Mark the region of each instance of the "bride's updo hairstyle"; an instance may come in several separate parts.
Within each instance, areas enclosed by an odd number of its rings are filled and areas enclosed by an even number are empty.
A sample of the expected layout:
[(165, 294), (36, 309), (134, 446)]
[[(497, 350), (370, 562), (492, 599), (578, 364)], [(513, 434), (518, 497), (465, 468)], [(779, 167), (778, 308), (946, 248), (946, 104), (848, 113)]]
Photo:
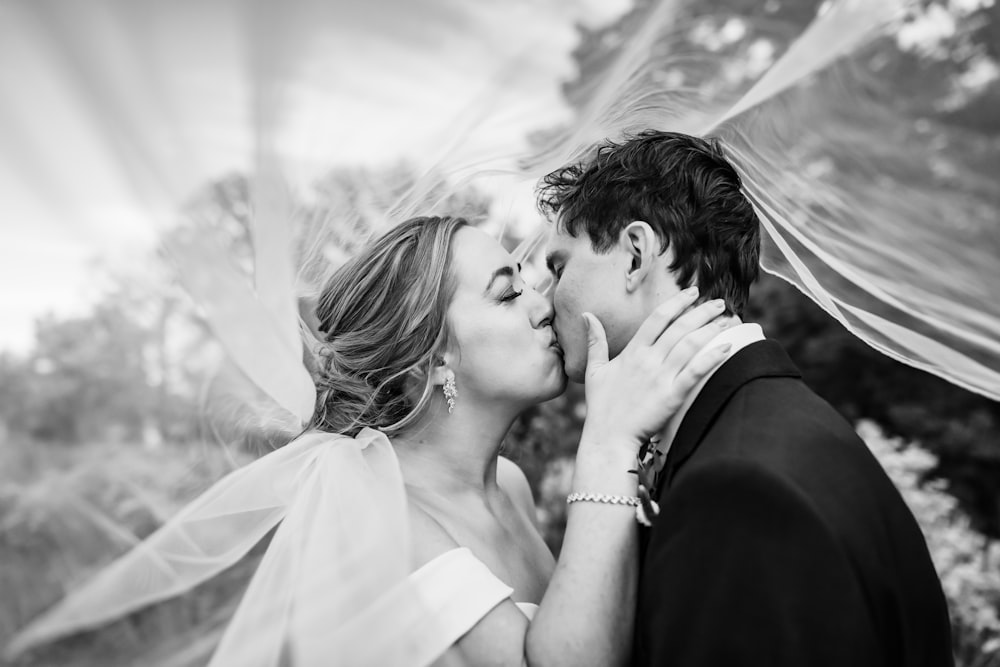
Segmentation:
[(458, 217), (416, 217), (401, 223), (349, 261), (332, 276), (320, 294), (316, 313), (323, 336), (317, 382), (317, 402), (313, 425), (317, 429), (353, 436), (367, 426), (393, 435), (412, 423), (424, 412), (432, 391), (430, 372), (437, 354), (448, 342), (447, 311), (456, 289), (450, 269), (452, 244), (456, 231), (469, 223)]

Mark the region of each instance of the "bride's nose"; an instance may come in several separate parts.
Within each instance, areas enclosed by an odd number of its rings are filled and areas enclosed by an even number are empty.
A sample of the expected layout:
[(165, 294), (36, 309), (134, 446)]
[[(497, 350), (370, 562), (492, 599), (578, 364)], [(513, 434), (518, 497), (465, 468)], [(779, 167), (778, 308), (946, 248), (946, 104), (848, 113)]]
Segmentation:
[(542, 293), (535, 289), (529, 289), (529, 295), (531, 300), (530, 311), (531, 323), (534, 328), (540, 328), (551, 324), (553, 318), (554, 312), (551, 300), (546, 294)]

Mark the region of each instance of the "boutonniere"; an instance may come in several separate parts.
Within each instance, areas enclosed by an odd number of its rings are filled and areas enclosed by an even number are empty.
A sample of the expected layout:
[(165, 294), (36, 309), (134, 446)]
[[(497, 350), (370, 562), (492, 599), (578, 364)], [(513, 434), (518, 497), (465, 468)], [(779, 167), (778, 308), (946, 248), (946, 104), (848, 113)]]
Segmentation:
[(640, 447), (637, 457), (636, 469), (628, 471), (638, 476), (638, 489), (637, 494), (641, 503), (636, 508), (636, 517), (639, 523), (646, 527), (650, 527), (654, 518), (658, 515), (660, 510), (657, 502), (651, 498), (656, 492), (655, 482), (657, 473), (663, 466), (665, 455), (659, 448), (659, 438), (654, 436)]

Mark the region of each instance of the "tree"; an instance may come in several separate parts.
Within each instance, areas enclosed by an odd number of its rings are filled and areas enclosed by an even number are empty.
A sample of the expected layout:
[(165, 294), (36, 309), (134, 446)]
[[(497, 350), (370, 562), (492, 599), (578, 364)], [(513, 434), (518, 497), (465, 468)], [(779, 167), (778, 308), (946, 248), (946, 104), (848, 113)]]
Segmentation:
[(35, 418), (29, 428), (31, 434), (42, 439), (70, 442), (107, 437), (114, 433), (118, 438), (141, 438), (145, 416), (152, 407), (143, 349), (148, 341), (147, 333), (135, 325), (127, 313), (111, 301), (99, 304), (92, 315), (60, 320), (50, 316), (37, 322), (35, 351), (32, 356)]
[(948, 490), (946, 482), (925, 483), (927, 472), (936, 466), (935, 456), (917, 444), (889, 437), (875, 423), (864, 421), (859, 424), (858, 431), (887, 472), (916, 518), (924, 534), (947, 599), (953, 628), (953, 645), (958, 664), (980, 667), (995, 667), (1000, 664), (1000, 552), (997, 544), (975, 529)]

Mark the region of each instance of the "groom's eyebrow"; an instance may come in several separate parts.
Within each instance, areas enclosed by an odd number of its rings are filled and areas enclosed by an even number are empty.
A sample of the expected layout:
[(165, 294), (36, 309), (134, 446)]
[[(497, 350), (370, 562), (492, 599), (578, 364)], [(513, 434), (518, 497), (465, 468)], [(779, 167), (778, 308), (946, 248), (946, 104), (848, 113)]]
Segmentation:
[[(494, 271), (487, 286), (485, 291), (489, 292), (497, 278), (505, 276), (508, 277), (513, 277), (515, 269), (509, 266), (505, 266)], [(517, 266), (517, 270), (521, 271), (521, 265), (520, 262)]]

